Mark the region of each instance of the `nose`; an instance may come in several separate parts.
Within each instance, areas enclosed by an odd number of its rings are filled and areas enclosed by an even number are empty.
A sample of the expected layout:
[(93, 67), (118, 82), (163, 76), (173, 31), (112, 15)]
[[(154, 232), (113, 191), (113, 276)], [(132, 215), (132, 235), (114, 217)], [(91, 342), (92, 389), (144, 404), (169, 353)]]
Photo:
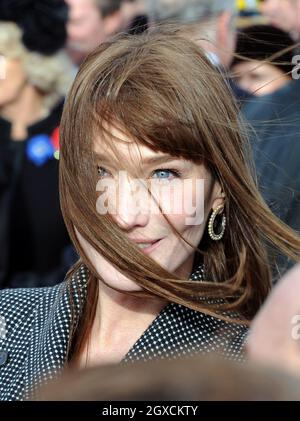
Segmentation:
[(250, 75), (245, 75), (244, 77), (240, 78), (239, 83), (240, 87), (247, 92), (251, 92), (255, 91), (255, 85), (249, 76)]
[(122, 229), (129, 230), (137, 226), (142, 227), (146, 226), (148, 224), (150, 216), (150, 210), (148, 205), (149, 199), (149, 195), (146, 187), (138, 180), (134, 180), (123, 174), (119, 181), (118, 190), (118, 194), (115, 213), (113, 216), (115, 220)]

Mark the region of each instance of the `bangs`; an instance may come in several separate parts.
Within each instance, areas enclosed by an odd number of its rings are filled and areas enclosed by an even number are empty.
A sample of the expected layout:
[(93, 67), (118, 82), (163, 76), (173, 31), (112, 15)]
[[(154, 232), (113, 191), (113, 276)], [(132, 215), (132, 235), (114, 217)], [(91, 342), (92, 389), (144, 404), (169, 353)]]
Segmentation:
[[(122, 57), (122, 62), (115, 65), (110, 64), (110, 69), (104, 69), (97, 76), (89, 102), (85, 108), (85, 115), (87, 124), (85, 130), (89, 138), (101, 140), (105, 148), (110, 148), (116, 155), (118, 151), (113, 141), (122, 142), (120, 138), (114, 134), (114, 127), (134, 143), (147, 147), (155, 152), (161, 152), (197, 162), (202, 162), (205, 155), (203, 146), (207, 132), (198, 129), (206, 125), (205, 120), (199, 125), (199, 107), (195, 102), (194, 93), (190, 91), (190, 86), (182, 79), (182, 83), (178, 83), (178, 77), (170, 77), (170, 72), (166, 72), (159, 60), (138, 58), (139, 63), (132, 68), (132, 63), (127, 64), (131, 71), (126, 72), (126, 57)], [(165, 64), (169, 69), (171, 64)]]
[[(225, 164), (229, 173), (235, 171), (232, 167), (232, 156), (240, 154), (242, 141), (237, 132), (237, 118), (235, 108), (227, 106), (230, 96), (222, 76), (210, 63), (201, 49), (193, 43), (175, 35), (170, 36), (145, 34), (137, 37), (122, 37), (100, 45), (82, 65), (75, 80), (65, 107), (62, 120), (61, 143), (61, 159), (68, 175), (68, 185), (74, 191), (79, 189), (83, 202), (89, 202), (88, 197), (92, 197), (96, 200), (95, 189), (98, 179), (97, 164), (95, 160), (95, 141), (100, 147), (100, 153), (111, 152), (120, 166), (137, 166), (141, 159), (123, 159), (119, 146), (123, 136), (138, 147), (143, 146), (152, 150), (203, 165), (208, 169), (215, 179), (221, 180), (220, 170)], [(226, 178), (222, 183), (222, 187), (226, 188)]]

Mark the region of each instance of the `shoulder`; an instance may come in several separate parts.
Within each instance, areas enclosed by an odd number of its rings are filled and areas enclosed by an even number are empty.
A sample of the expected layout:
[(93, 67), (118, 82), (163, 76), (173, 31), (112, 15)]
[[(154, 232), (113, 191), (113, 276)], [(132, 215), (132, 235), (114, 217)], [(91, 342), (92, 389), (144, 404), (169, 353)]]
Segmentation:
[(65, 288), (65, 283), (62, 283), (53, 287), (37, 288), (28, 288), (6, 289), (0, 291), (0, 319), (2, 327), (6, 334), (8, 333), (18, 325), (22, 324), (34, 314), (38, 309), (40, 313), (47, 313), (55, 301), (56, 299)]
[[(80, 313), (82, 304), (85, 299), (88, 271), (82, 264), (73, 276), (64, 280), (62, 283), (51, 287), (33, 288), (21, 288), (0, 290), (0, 326), (5, 325), (6, 338), (9, 337), (19, 336), (29, 330), (33, 324), (38, 325), (41, 327), (45, 324), (54, 323), (56, 314), (59, 316), (69, 315), (72, 303), (75, 312), (75, 316)], [(3, 337), (0, 331), (0, 341)]]
[[(45, 299), (50, 298), (58, 294), (64, 283), (62, 283), (52, 287), (30, 288), (12, 288), (0, 290), (0, 307), (2, 312), (6, 308), (11, 311), (16, 310), (16, 306), (20, 306), (22, 308), (30, 307), (32, 305), (36, 303), (41, 299)], [(13, 304), (13, 308), (11, 307)]]
[(241, 323), (237, 323), (238, 315), (229, 313), (224, 314), (227, 320), (222, 319), (208, 314), (191, 309), (176, 303), (172, 303), (165, 308), (163, 324), (170, 334), (177, 346), (182, 341), (187, 344), (192, 351), (204, 353), (215, 352), (227, 358), (239, 361), (243, 361), (244, 357), (244, 343), (248, 333), (248, 327)]

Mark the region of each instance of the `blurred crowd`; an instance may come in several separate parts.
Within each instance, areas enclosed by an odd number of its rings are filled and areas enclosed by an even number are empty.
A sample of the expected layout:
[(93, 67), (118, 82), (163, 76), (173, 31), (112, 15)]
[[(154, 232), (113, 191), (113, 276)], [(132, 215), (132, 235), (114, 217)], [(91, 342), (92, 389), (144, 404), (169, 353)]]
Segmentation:
[[(241, 117), (241, 129), (246, 131), (253, 154), (259, 189), (268, 205), (279, 218), (296, 231), (300, 231), (300, 85), (300, 48), (300, 0), (233, 1), (229, 0), (65, 0), (0, 0), (0, 266), (0, 288), (33, 287), (53, 286), (63, 281), (68, 271), (79, 258), (70, 240), (64, 222), (59, 200), (59, 127), (65, 98), (77, 72), (87, 56), (98, 46), (119, 33), (138, 34), (164, 24), (170, 28), (174, 23), (182, 25), (182, 34), (192, 40), (205, 50), (207, 57), (224, 76), (235, 98)], [(300, 309), (299, 295), (291, 292), (299, 289), (300, 270), (296, 268), (286, 279), (280, 279), (293, 265), (287, 258), (277, 254), (270, 248), (270, 266), (272, 270), (275, 289), (253, 326), (248, 345), (249, 356), (264, 363), (272, 361), (281, 369), (285, 368), (295, 374), (300, 374), (300, 350), (291, 350), (289, 339), (281, 332), (286, 331), (289, 318), (285, 309)], [(268, 399), (300, 399), (299, 392), (295, 392), (294, 384), (298, 385), (298, 378), (283, 378), (284, 390), (279, 387), (281, 374), (266, 374), (266, 388), (255, 389), (258, 377), (260, 386), (264, 380), (258, 368), (256, 378), (251, 367), (239, 374), (230, 366), (218, 366), (219, 372), (226, 371), (225, 376), (233, 376), (238, 391), (245, 379), (254, 379), (239, 396), (218, 385), (218, 393), (210, 397), (201, 384), (203, 394), (189, 394), (185, 388), (166, 394), (168, 400), (176, 399), (227, 398), (261, 398), (260, 393)], [(153, 391), (135, 386), (128, 395), (132, 399), (159, 398), (162, 377), (169, 378), (175, 367), (157, 368)], [(73, 395), (63, 382), (60, 386), (68, 397), (100, 399), (101, 384), (94, 386), (103, 375), (99, 370), (95, 379), (90, 372), (90, 397), (82, 393), (89, 388), (83, 387)], [(186, 384), (195, 376), (195, 367), (205, 367), (200, 361), (186, 366), (190, 374)], [(62, 398), (55, 388), (46, 391), (46, 399)], [(122, 398), (124, 392), (108, 393), (102, 389), (107, 399)], [(152, 374), (143, 368), (142, 374), (136, 370), (140, 380), (146, 375), (149, 382)], [(119, 379), (130, 374), (111, 371), (110, 375)], [(205, 379), (210, 379), (210, 375), (203, 373)], [(74, 385), (74, 379), (66, 381)], [(166, 390), (171, 384), (164, 384)]]

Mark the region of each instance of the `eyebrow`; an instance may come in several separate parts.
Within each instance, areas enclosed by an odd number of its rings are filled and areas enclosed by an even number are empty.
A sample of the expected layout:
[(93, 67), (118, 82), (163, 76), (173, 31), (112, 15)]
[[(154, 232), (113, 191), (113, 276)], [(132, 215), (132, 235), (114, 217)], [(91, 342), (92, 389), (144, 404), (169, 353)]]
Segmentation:
[[(179, 160), (182, 158), (174, 156), (173, 156), (166, 154), (162, 155), (158, 155), (150, 157), (146, 157), (145, 159), (142, 159), (142, 163), (146, 165), (150, 165), (167, 162)], [(94, 151), (96, 158), (104, 162), (109, 162), (109, 160), (107, 156), (100, 153), (98, 153)]]

